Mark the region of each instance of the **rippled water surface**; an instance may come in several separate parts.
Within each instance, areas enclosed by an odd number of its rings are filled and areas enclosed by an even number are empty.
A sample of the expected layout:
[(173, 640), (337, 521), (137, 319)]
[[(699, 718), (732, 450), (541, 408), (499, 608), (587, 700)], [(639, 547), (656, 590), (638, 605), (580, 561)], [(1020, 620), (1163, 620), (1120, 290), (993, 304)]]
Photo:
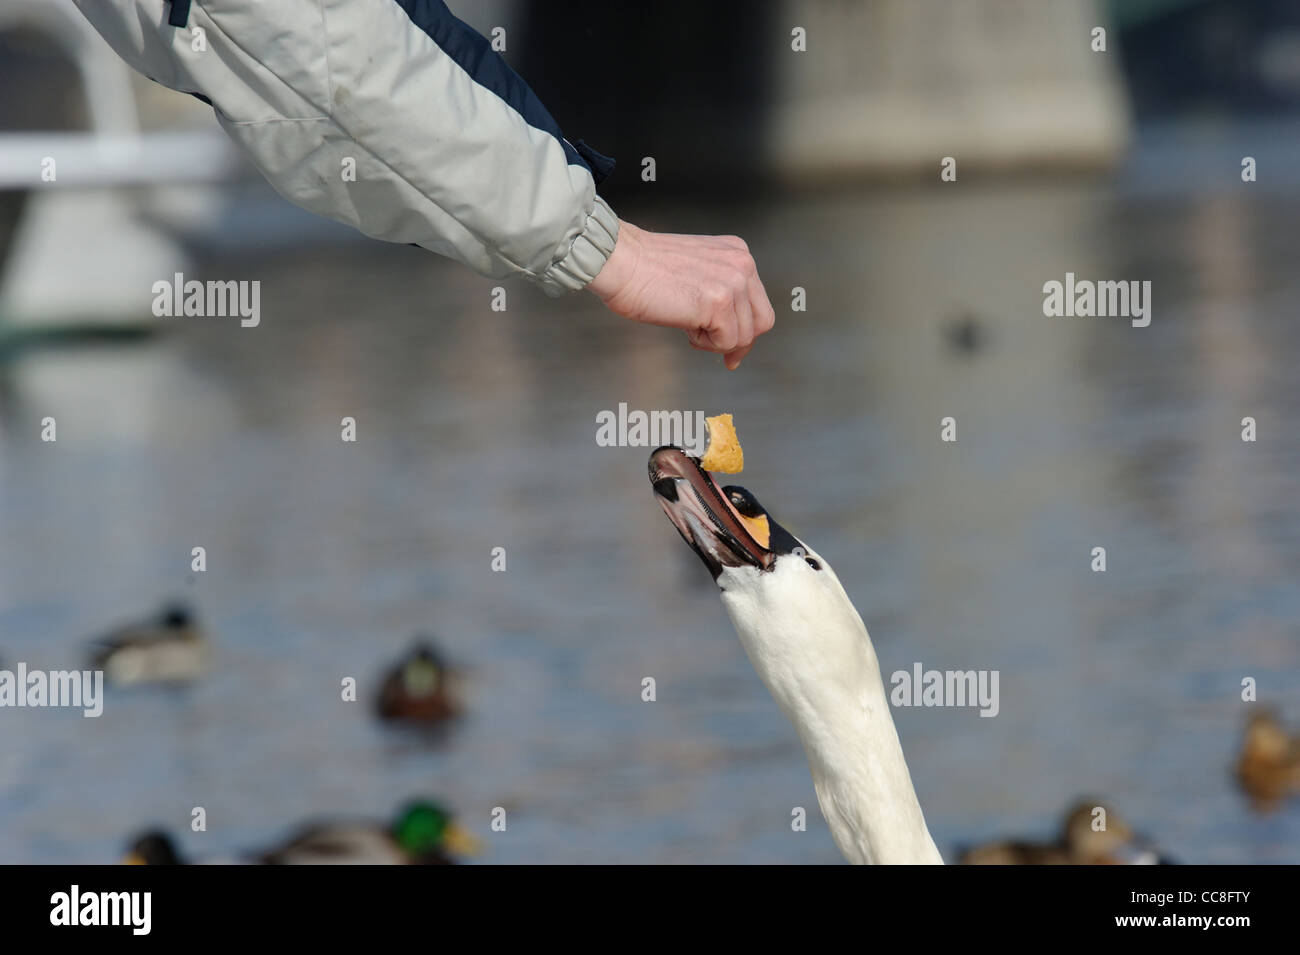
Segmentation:
[[(796, 737), (748, 664), (707, 576), (653, 503), (645, 477), (646, 448), (597, 448), (595, 414), (618, 407), (733, 411), (746, 449), (745, 485), (831, 561), (870, 628), (885, 672), (924, 666), (1000, 670), (1000, 714), (992, 720), (958, 708), (894, 711), (920, 798), (941, 849), (997, 834), (1048, 835), (1074, 797), (1098, 793), (1182, 861), (1300, 862), (1300, 805), (1263, 819), (1250, 814), (1229, 776), (1242, 722), (1242, 676), (1300, 721), (1300, 538), (1296, 198), (1229, 190), (1193, 198), (1088, 184), (808, 194), (728, 208), (660, 207), (639, 216), (656, 228), (737, 232), (750, 239), (781, 319), (736, 375), (669, 333), (612, 319), (584, 295), (556, 301), (511, 284), (506, 313), (491, 311), (491, 282), (414, 249), (362, 243), (203, 258), (194, 274), (262, 280), (262, 325), (244, 330), (233, 320), (177, 320), (146, 346), (33, 353), (0, 368), (0, 657), (42, 668), (78, 666), (87, 639), (176, 595), (194, 601), (219, 647), (215, 673), (188, 691), (110, 692), (102, 719), (61, 711), (0, 710), (0, 861), (113, 861), (132, 830), (161, 822), (196, 856), (226, 856), (270, 842), (306, 816), (384, 815), (415, 793), (440, 795), (489, 841), (484, 862), (837, 862)], [(378, 727), (368, 706), (339, 700), (344, 676), (372, 694), (379, 671), (424, 629), (467, 671), (468, 716), (442, 745)], [(1041, 285), (1069, 270), (1082, 277), (1151, 279), (1155, 312), (1146, 330), (1115, 319), (1044, 319)], [(984, 333), (973, 353), (953, 349), (944, 330), (969, 316)], [(189, 574), (190, 547), (207, 547), (208, 572)], [(492, 806), (507, 807), (508, 832), (487, 833)], [(188, 832), (191, 807), (206, 807), (208, 832)], [(39, 420), (57, 418), (57, 444), (38, 441)], [(957, 418), (958, 442), (937, 440), (943, 416)], [(807, 289), (808, 312), (789, 312), (791, 287)], [(1089, 571), (1092, 547), (1107, 547), (1108, 572)], [(809, 831), (791, 832), (793, 806), (809, 808)], [(341, 417), (357, 419), (357, 444), (340, 442)], [(1242, 443), (1240, 420), (1256, 417), (1260, 441)], [(507, 572), (489, 570), (494, 546), (507, 548)], [(642, 678), (657, 680), (657, 703), (641, 702)]]

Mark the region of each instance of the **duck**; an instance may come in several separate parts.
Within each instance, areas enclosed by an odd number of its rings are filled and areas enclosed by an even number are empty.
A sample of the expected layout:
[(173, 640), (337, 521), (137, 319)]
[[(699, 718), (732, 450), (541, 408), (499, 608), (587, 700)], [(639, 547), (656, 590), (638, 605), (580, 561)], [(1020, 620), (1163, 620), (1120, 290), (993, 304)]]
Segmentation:
[(987, 333), (983, 325), (973, 312), (963, 311), (952, 318), (945, 327), (944, 334), (950, 349), (955, 353), (963, 355), (971, 355), (981, 350), (987, 342)]
[(1300, 793), (1300, 736), (1292, 736), (1281, 722), (1276, 709), (1262, 708), (1252, 714), (1248, 719), (1235, 772), (1238, 783), (1258, 811), (1267, 812), (1277, 808), (1286, 798)]
[(388, 826), (365, 822), (324, 822), (305, 825), (283, 844), (259, 854), (257, 862), (273, 865), (320, 864), (444, 865), (457, 863), (461, 857), (478, 854), (481, 846), (479, 840), (457, 823), (451, 812), (437, 802), (420, 800), (403, 807)]
[[(1054, 842), (1037, 842), (1021, 840), (1002, 840), (959, 851), (958, 862), (964, 865), (1107, 865), (1130, 864), (1171, 864), (1169, 859), (1156, 850), (1147, 840), (1136, 835), (1114, 809), (1096, 800), (1084, 799), (1067, 809), (1059, 837)], [(1094, 820), (1101, 818), (1096, 809), (1105, 810), (1106, 829), (1094, 830)]]
[(208, 639), (188, 606), (178, 603), (166, 606), (153, 618), (121, 628), (96, 641), (91, 658), (91, 667), (104, 671), (107, 682), (120, 686), (152, 684), (180, 684), (192, 682), (204, 674), (209, 666), (210, 652)]
[(653, 450), (647, 466), (654, 497), (674, 527), (712, 575), (725, 610), (755, 670), (795, 730), (806, 754), (818, 803), (837, 848), (853, 864), (944, 864), (924, 818), (891, 713), (876, 654), (865, 625), (826, 558), (782, 527), (744, 486), (721, 486), (696, 458), (675, 445)]
[(442, 724), (459, 715), (461, 707), (454, 691), (455, 673), (446, 664), (441, 654), (428, 637), (418, 637), (412, 650), (384, 675), (377, 702), (377, 713), (381, 720), (431, 726)]
[(184, 864), (172, 838), (168, 833), (158, 829), (151, 829), (140, 833), (132, 839), (121, 863), (129, 865), (179, 865)]

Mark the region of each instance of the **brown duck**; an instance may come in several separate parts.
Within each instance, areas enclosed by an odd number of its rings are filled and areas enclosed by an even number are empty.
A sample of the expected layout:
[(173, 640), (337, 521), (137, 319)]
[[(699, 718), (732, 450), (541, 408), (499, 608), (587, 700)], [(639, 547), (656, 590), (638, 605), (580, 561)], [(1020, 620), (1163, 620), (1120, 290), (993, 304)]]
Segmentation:
[(445, 663), (442, 656), (429, 640), (423, 638), (418, 640), (412, 650), (384, 676), (377, 705), (378, 714), (383, 720), (430, 726), (441, 724), (459, 715), (461, 708), (454, 691), (456, 675)]
[[(1127, 864), (1167, 864), (1168, 860), (1160, 855), (1143, 839), (1135, 834), (1125, 821), (1112, 809), (1100, 802), (1087, 800), (1076, 804), (1067, 812), (1059, 838), (1051, 843), (1016, 840), (997, 841), (960, 852), (959, 864), (976, 865), (1104, 865)], [(1093, 829), (1094, 809), (1099, 806), (1105, 809), (1106, 829), (1098, 831)]]
[(1264, 708), (1254, 712), (1248, 721), (1236, 767), (1237, 780), (1258, 811), (1267, 811), (1277, 808), (1286, 798), (1300, 793), (1300, 736), (1292, 736), (1279, 719), (1275, 710)]

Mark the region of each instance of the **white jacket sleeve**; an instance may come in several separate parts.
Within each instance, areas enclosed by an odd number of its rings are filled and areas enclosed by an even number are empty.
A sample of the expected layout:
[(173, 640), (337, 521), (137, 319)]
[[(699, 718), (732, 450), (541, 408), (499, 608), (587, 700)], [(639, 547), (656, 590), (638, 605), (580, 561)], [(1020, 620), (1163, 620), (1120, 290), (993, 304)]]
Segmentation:
[[(375, 238), (416, 245), (457, 259), (489, 276), (522, 275), (554, 294), (583, 287), (599, 272), (617, 240), (618, 220), (595, 190), (612, 163), (582, 144), (571, 145), (533, 93), (481, 36), (453, 16), (441, 0), (192, 0), (75, 0), (76, 5), (121, 57), (143, 74), (174, 89), (200, 95), (212, 103), (220, 123), (282, 195), (314, 212), (346, 223)], [(187, 13), (183, 27), (169, 24)]]

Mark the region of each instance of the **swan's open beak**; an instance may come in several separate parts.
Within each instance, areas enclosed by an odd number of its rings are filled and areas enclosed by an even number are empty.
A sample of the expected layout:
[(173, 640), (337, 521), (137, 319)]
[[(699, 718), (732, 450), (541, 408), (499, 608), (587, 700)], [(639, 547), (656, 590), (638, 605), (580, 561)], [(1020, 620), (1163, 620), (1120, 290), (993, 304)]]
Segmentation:
[(649, 478), (660, 505), (683, 538), (699, 555), (716, 580), (725, 567), (753, 566), (763, 571), (770, 568), (776, 555), (755, 537), (766, 536), (766, 529), (738, 513), (730, 504), (712, 476), (700, 466), (697, 460), (678, 447), (666, 446), (655, 450), (648, 461)]

